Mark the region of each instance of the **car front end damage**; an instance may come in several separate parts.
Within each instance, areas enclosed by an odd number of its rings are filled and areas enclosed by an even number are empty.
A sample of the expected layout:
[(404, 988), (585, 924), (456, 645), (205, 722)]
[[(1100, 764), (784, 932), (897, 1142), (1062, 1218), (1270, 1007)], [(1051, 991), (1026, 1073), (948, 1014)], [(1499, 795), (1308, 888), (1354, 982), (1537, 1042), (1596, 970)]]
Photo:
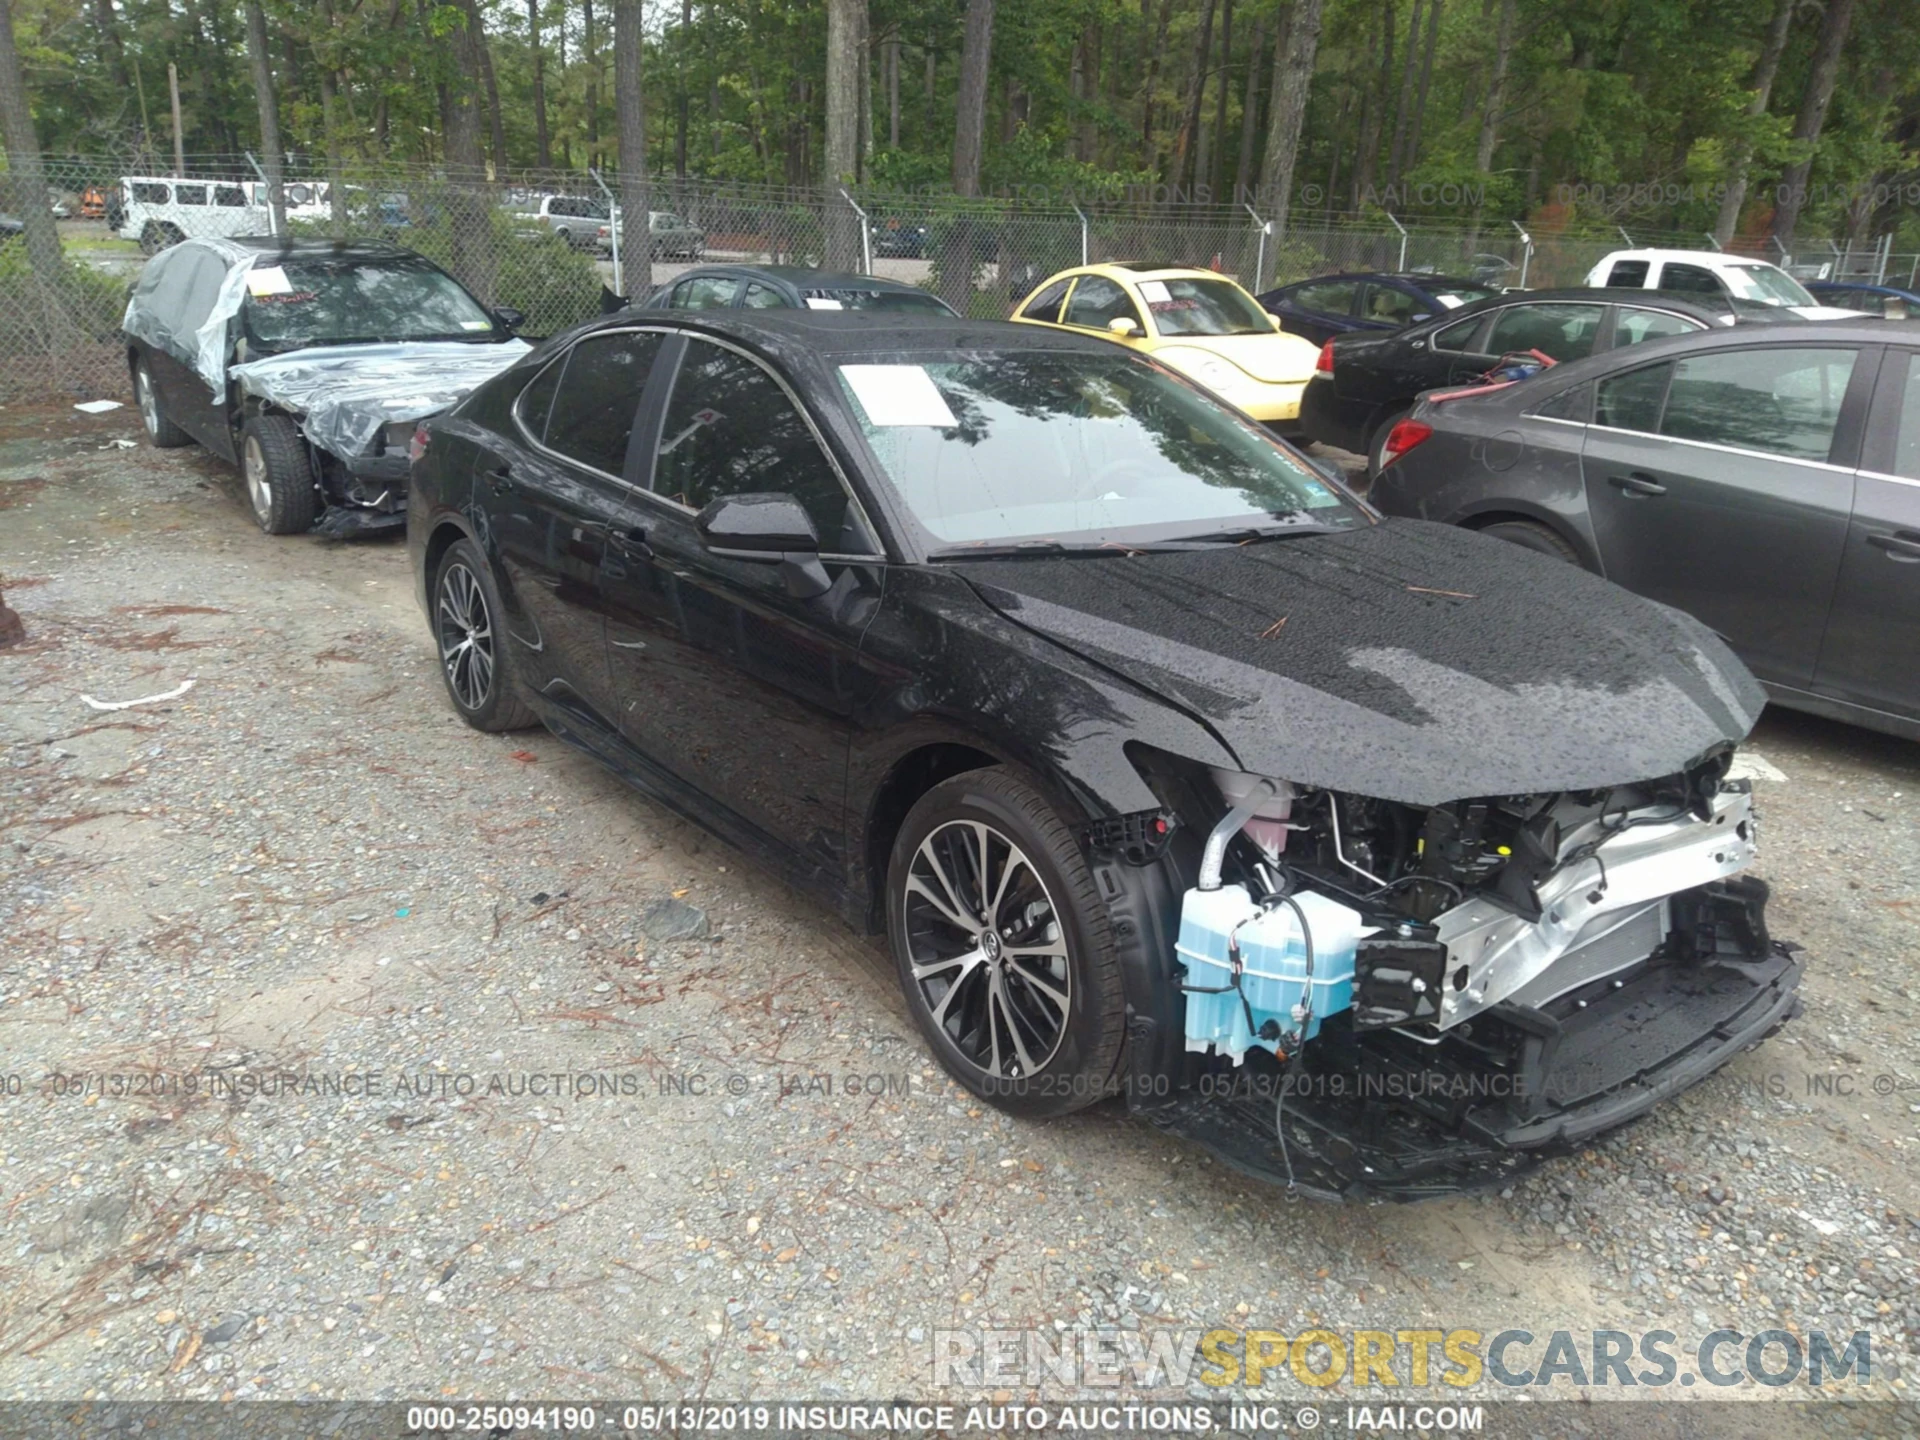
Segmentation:
[(1128, 825), (1096, 824), (1086, 835), (1110, 894), (1135, 889), (1149, 866), (1181, 897), (1166, 975), (1180, 1002), (1156, 1017), (1135, 1013), (1129, 1101), (1151, 1121), (1206, 1146), (1236, 1168), (1322, 1198), (1417, 1198), (1494, 1185), (1642, 1114), (1763, 1040), (1799, 1012), (1797, 948), (1770, 938), (1765, 883), (1742, 874), (1755, 858), (1756, 822), (1747, 782), (1728, 778), (1730, 744), (1670, 777), (1592, 790), (1479, 798), (1417, 807), (1149, 757), (1141, 770), (1167, 806)]

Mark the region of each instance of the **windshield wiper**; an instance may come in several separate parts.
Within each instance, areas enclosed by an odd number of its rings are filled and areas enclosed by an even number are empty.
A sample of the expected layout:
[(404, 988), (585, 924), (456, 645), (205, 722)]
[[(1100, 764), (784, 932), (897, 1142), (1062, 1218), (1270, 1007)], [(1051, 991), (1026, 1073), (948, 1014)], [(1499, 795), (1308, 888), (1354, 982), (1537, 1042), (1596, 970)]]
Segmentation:
[(1231, 527), (1153, 542), (1155, 547), (1241, 544), (1279, 538), (1331, 534), (1342, 528), (1308, 520), (1299, 520), (1276, 525)]
[(927, 559), (937, 561), (1019, 558), (1046, 555), (1123, 555), (1152, 547), (1128, 545), (1120, 542), (1065, 542), (1050, 539), (1004, 542), (993, 542), (947, 546), (928, 551)]

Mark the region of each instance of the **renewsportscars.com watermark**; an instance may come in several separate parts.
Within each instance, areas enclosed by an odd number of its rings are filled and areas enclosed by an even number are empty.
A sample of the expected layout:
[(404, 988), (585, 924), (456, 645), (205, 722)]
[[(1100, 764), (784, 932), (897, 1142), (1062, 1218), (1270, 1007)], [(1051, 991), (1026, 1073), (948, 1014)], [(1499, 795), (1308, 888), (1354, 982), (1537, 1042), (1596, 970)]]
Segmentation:
[(1863, 1330), (1832, 1338), (1825, 1332), (1715, 1330), (1689, 1344), (1670, 1331), (1556, 1330), (1544, 1335), (1516, 1328), (1489, 1333), (1470, 1329), (1308, 1329), (1293, 1335), (1262, 1329), (1123, 1330), (1115, 1328), (1074, 1328), (1061, 1331), (1030, 1329), (955, 1329), (933, 1331), (931, 1365), (933, 1386), (944, 1388), (1185, 1388), (1193, 1383), (1222, 1389), (1281, 1385), (1469, 1388), (1486, 1384), (1529, 1389), (1708, 1387), (1867, 1384), (1871, 1379), (1871, 1335)]

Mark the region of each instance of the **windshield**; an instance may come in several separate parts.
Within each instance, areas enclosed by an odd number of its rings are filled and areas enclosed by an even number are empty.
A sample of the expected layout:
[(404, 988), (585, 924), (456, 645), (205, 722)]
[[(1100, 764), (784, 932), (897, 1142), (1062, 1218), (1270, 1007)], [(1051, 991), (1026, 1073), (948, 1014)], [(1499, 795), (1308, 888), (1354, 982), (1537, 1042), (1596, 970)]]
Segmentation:
[(462, 286), (422, 258), (400, 257), (389, 259), (289, 259), (278, 265), (256, 264), (248, 274), (244, 316), (248, 338), (259, 348), (273, 350), (315, 344), (499, 338), (494, 320)]
[(1140, 280), (1138, 287), (1160, 336), (1219, 336), (1274, 333), (1272, 320), (1251, 297), (1230, 281), (1194, 279), (1154, 280)]
[(1066, 544), (1145, 543), (1306, 522), (1344, 527), (1360, 523), (1363, 513), (1331, 484), (1260, 431), (1158, 367), (1133, 356), (1033, 351), (947, 355), (911, 363), (841, 364), (837, 376), (870, 446), (908, 509), (937, 547), (1042, 540)]
[(953, 310), (937, 297), (924, 293), (833, 289), (807, 292), (807, 297), (835, 301), (843, 309), (883, 312), (905, 312), (925, 314), (953, 315)]
[(1729, 266), (1722, 272), (1734, 296), (1776, 306), (1811, 306), (1819, 304), (1799, 283), (1782, 270), (1768, 264), (1743, 264)]

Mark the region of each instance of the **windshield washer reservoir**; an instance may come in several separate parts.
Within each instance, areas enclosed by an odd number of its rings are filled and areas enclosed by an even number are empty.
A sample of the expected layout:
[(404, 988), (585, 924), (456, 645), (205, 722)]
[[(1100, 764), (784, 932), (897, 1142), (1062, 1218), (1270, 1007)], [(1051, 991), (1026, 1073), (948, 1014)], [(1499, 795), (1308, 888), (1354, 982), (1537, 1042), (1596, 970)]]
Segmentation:
[[(1186, 1049), (1192, 1052), (1217, 1052), (1241, 1064), (1248, 1048), (1258, 1045), (1279, 1054), (1317, 1034), (1323, 1019), (1351, 1007), (1356, 950), (1359, 939), (1371, 930), (1359, 912), (1313, 891), (1301, 890), (1291, 897), (1301, 913), (1285, 901), (1265, 907), (1255, 902), (1244, 886), (1235, 884), (1212, 890), (1188, 889), (1183, 900), (1177, 955), (1185, 967)], [(1297, 1019), (1295, 1011), (1305, 1001), (1305, 1014)], [(1310, 972), (1306, 940), (1313, 946)], [(1303, 914), (1308, 930), (1303, 938), (1300, 921)]]

